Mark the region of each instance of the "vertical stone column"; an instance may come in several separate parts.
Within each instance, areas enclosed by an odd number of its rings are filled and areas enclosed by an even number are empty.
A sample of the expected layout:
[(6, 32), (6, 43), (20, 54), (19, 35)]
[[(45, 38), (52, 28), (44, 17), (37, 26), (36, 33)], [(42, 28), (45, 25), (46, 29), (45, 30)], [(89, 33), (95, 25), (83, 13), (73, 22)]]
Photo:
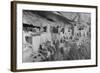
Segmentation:
[(38, 52), (40, 44), (40, 36), (39, 35), (37, 36), (32, 36), (32, 44), (33, 52), (36, 52), (34, 53)]

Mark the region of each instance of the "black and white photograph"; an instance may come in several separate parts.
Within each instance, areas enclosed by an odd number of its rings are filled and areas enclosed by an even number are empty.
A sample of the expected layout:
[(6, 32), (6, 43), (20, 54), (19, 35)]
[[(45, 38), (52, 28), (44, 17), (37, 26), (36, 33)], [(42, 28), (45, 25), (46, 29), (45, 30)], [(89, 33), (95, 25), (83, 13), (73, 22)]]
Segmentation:
[(54, 11), (41, 11), (27, 10), (23, 10), (23, 16), (22, 21), (23, 19), (22, 27), (23, 25), (23, 32), (22, 30), (23, 36), (23, 43), (22, 41), (23, 49), (22, 47), (23, 51), (22, 50), (23, 57), (22, 59), (23, 63), (28, 62), (40, 62), (51, 61), (74, 60), (80, 60), (91, 59), (91, 13), (74, 12), (70, 12)]
[(12, 11), (11, 18), (11, 70), (15, 72), (18, 71), (26, 71), (43, 70), (60, 69), (73, 68), (92, 67), (96, 67), (97, 65), (97, 6), (79, 5), (65, 4), (51, 3), (31, 2), (24, 2), (14, 1), (13, 0), (11, 8), (12, 7), (11, 13)]

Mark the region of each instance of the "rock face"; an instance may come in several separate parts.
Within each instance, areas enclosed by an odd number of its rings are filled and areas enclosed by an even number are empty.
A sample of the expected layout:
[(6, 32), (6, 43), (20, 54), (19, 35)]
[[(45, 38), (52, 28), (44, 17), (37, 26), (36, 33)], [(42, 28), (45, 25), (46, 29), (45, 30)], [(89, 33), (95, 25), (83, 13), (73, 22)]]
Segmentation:
[[(91, 15), (90, 13), (86, 13), (68, 12), (63, 12), (53, 11), (55, 12), (47, 11), (37, 11), (27, 10), (23, 10), (23, 16), (22, 20), (23, 24), (23, 35), (27, 34), (29, 35), (23, 36), (23, 45), (27, 46), (25, 47), (23, 47), (23, 62), (28, 62), (49, 61), (66, 60), (72, 60), (85, 59), (90, 59), (91, 55), (90, 56), (91, 49), (90, 45), (91, 31), (90, 32), (91, 28)], [(81, 54), (82, 51), (86, 51), (84, 52)], [(85, 44), (89, 43), (88, 44), (88, 45)], [(53, 55), (52, 53), (53, 50)], [(84, 47), (82, 47), (83, 45)], [(83, 48), (85, 47), (85, 49)], [(88, 56), (88, 58), (86, 57)], [(77, 47), (74, 47), (75, 46)], [(26, 48), (28, 49), (25, 49)], [(87, 56), (86, 55), (87, 53)]]

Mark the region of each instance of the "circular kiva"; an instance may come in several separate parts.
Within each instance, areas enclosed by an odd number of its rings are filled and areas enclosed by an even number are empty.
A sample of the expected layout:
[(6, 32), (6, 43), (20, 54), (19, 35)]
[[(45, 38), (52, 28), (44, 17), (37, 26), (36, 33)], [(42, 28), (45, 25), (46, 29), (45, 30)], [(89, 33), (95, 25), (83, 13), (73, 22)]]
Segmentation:
[(32, 57), (33, 57), (33, 62), (39, 62), (44, 60), (45, 59), (44, 55), (43, 55), (40, 53), (34, 53)]

